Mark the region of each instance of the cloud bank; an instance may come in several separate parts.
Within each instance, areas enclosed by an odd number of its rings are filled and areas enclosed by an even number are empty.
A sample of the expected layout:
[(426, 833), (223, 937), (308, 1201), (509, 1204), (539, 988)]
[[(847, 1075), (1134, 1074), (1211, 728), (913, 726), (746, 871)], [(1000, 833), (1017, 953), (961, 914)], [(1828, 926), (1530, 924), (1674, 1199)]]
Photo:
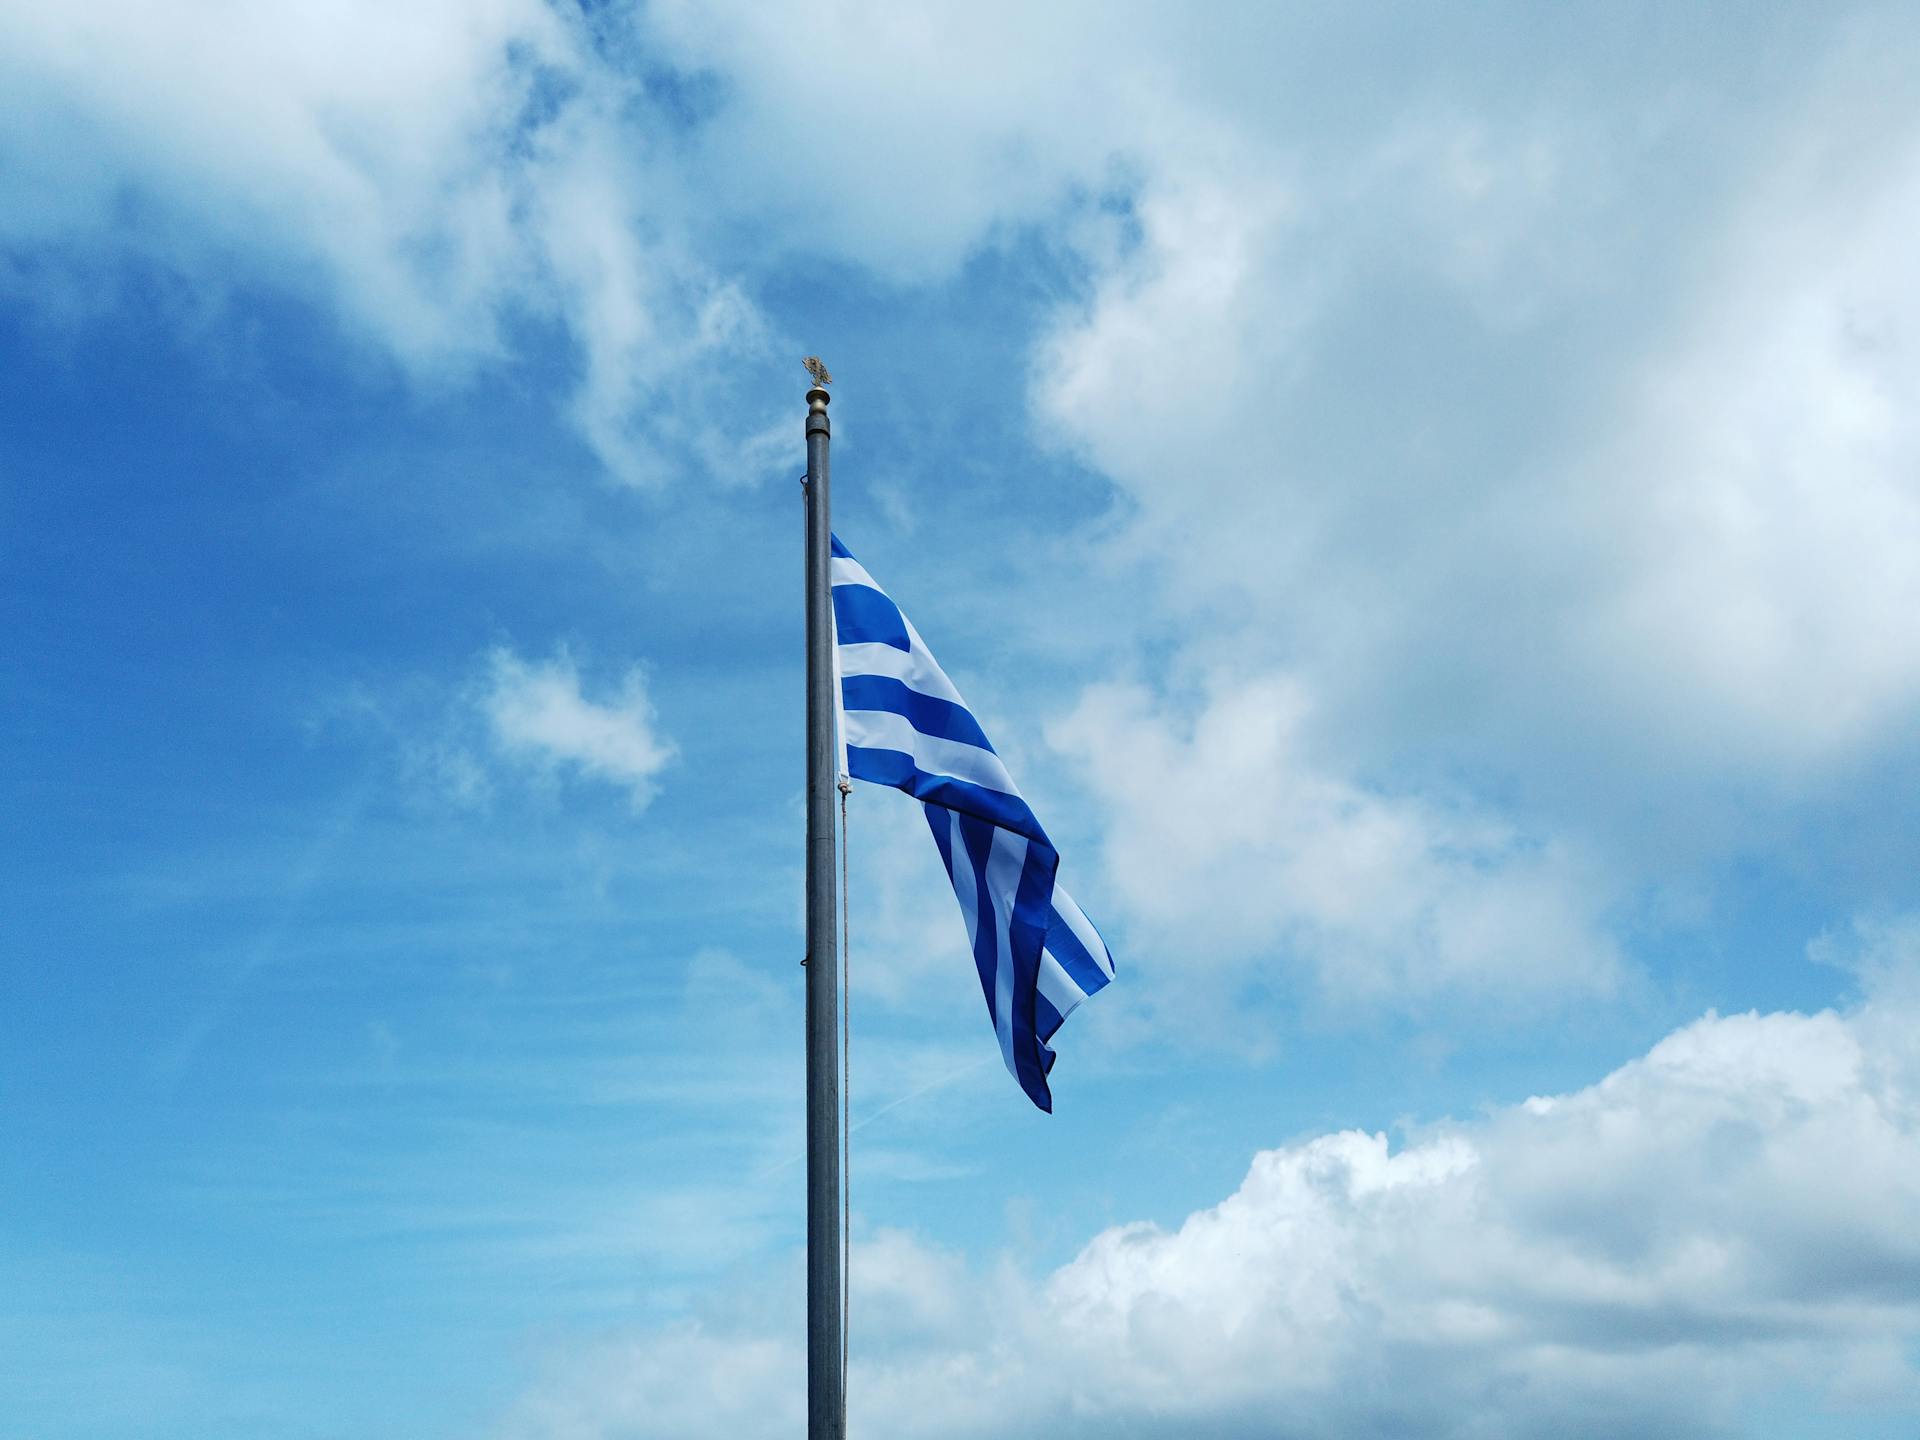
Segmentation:
[[(1412, 1131), (1401, 1141), (1349, 1130), (1259, 1153), (1237, 1192), (1170, 1229), (1144, 1223), (1108, 1228), (1053, 1274), (1034, 1281), (1010, 1260), (987, 1272), (899, 1233), (871, 1234), (855, 1249), (854, 1433), (875, 1436), (1415, 1436), (1706, 1436), (1744, 1432), (1774, 1410), (1806, 1401), (1873, 1412), (1920, 1401), (1920, 1094), (1920, 925), (1865, 925), (1827, 946), (1865, 977), (1867, 999), (1843, 1012), (1705, 1015), (1590, 1087)], [(633, 1440), (705, 1430), (750, 1436), (790, 1433), (801, 1418), (796, 1271), (672, 1330), (610, 1340), (571, 1355), (498, 1426), (508, 1440)]]

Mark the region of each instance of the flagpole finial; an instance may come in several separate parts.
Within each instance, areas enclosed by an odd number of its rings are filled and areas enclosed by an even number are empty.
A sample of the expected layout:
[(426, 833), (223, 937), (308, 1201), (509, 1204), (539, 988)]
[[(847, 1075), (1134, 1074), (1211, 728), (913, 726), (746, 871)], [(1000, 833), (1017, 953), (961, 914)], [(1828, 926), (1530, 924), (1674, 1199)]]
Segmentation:
[(823, 415), (831, 399), (826, 387), (832, 384), (832, 377), (818, 356), (806, 356), (802, 363), (815, 383), (807, 393), (810, 413)]

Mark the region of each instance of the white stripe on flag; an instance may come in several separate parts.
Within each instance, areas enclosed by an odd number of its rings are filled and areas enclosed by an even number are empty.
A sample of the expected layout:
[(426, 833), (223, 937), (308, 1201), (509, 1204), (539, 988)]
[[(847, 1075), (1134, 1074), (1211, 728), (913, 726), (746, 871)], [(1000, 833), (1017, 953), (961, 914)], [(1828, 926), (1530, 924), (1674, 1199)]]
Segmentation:
[(1005, 794), (1018, 795), (1018, 791), (1000, 758), (991, 751), (962, 742), (921, 734), (904, 716), (888, 711), (848, 709), (845, 713), (847, 743), (855, 746), (904, 752), (912, 756), (918, 768), (930, 774), (948, 776)]
[(1043, 952), (1038, 977), (1038, 987), (1063, 1017), (1088, 997), (1060, 965), (1051, 953)]
[(897, 679), (919, 693), (964, 706), (959, 694), (945, 674), (922, 648), (908, 653), (888, 644), (867, 642), (841, 645), (843, 675), (876, 675)]
[(1056, 882), (1053, 895), (1054, 908), (1086, 949), (1094, 961), (1111, 981), (1114, 974), (1113, 960), (1098, 932), (1071, 896)]
[(834, 556), (830, 565), (830, 583), (834, 586), (849, 584), (862, 585), (886, 593), (858, 561), (849, 557)]

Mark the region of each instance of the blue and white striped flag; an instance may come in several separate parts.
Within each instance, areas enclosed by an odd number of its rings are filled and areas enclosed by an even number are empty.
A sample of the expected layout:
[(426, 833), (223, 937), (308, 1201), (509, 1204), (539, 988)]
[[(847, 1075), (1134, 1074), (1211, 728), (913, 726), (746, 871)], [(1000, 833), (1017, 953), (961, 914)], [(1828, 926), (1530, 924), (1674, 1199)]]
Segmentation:
[(967, 926), (975, 963), (1006, 1066), (1040, 1110), (1052, 1110), (1047, 1078), (1055, 1057), (1047, 1042), (1072, 1010), (1114, 977), (1113, 959), (1095, 927), (1055, 879), (1059, 857), (969, 709), (901, 611), (835, 536), (832, 540), (831, 579), (847, 768), (854, 779), (903, 789), (920, 800)]

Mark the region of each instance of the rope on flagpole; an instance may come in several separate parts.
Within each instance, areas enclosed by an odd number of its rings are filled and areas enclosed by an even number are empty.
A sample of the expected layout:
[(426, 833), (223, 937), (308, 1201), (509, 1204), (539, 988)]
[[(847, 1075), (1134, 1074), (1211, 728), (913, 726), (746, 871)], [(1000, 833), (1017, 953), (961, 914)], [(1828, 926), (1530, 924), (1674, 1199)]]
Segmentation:
[(842, 1030), (841, 1062), (842, 1080), (840, 1090), (842, 1114), (841, 1119), (842, 1242), (841, 1365), (843, 1385), (848, 1366), (850, 1319), (850, 1281), (851, 1259), (850, 1222), (851, 1198), (850, 1173), (850, 988), (849, 983), (850, 927), (850, 887), (848, 877), (848, 797), (852, 788), (850, 777), (843, 772), (838, 779), (840, 800), (841, 914), (841, 983), (840, 987)]

